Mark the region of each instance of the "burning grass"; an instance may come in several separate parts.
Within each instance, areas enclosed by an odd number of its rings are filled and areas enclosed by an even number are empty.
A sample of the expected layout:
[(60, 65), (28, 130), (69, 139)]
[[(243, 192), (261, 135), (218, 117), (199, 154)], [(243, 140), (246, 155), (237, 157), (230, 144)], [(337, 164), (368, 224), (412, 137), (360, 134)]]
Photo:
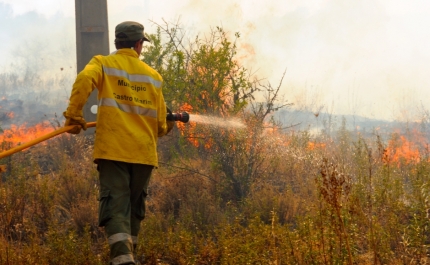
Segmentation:
[[(142, 226), (138, 251), (146, 257), (145, 264), (428, 264), (430, 193), (430, 164), (424, 138), (393, 133), (385, 143), (379, 136), (364, 137), (340, 128), (335, 138), (324, 134), (313, 136), (306, 132), (282, 133), (276, 130), (266, 131), (256, 147), (259, 155), (253, 177), (241, 179), (249, 182), (247, 191), (239, 201), (232, 194), (234, 188), (222, 167), (212, 159), (220, 149), (202, 148), (207, 154), (200, 156), (198, 151), (187, 153), (195, 156), (171, 155), (166, 145), (175, 145), (172, 138), (161, 141), (163, 163), (155, 173), (149, 190), (148, 215)], [(47, 145), (40, 145), (4, 159), (0, 163), (7, 165), (7, 171), (0, 172), (0, 264), (107, 264), (108, 252), (104, 232), (97, 227), (97, 204), (98, 188), (97, 173), (91, 159), (91, 147), (80, 137), (61, 136), (49, 141)], [(227, 142), (235, 147), (235, 170), (239, 170), (253, 149), (236, 142)], [(245, 145), (253, 144), (253, 134), (249, 134), (251, 138), (242, 138)], [(186, 148), (200, 148), (185, 140)], [(229, 141), (240, 141), (241, 137), (228, 137)]]
[(54, 129), (49, 122), (45, 122), (29, 127), (25, 124), (19, 126), (15, 125), (11, 125), (9, 129), (4, 129), (2, 134), (0, 137), (0, 141), (4, 143), (6, 142), (15, 145), (22, 143), (25, 143), (29, 141), (54, 131)]

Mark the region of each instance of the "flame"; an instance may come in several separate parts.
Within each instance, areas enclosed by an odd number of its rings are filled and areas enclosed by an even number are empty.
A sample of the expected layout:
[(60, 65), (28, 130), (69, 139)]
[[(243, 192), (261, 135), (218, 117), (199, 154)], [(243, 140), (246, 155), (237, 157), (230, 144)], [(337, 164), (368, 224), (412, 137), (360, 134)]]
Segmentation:
[(5, 115), (10, 119), (13, 119), (15, 116), (14, 112), (9, 112)]
[(390, 140), (388, 146), (384, 151), (384, 155), (383, 157), (384, 163), (388, 163), (392, 162), (399, 165), (402, 160), (407, 163), (411, 163), (415, 164), (420, 162), (420, 153), (416, 143), (407, 140), (405, 136), (401, 136), (397, 141), (393, 140)]
[(3, 133), (0, 136), (0, 142), (7, 142), (12, 144), (13, 146), (30, 141), (53, 131), (54, 129), (49, 122), (46, 121), (35, 125), (31, 127), (29, 127), (25, 124), (19, 126), (17, 125), (11, 125), (10, 129), (4, 129)]
[[(186, 127), (185, 123), (178, 122), (176, 124), (182, 136), (187, 135), (187, 139), (193, 146), (198, 147), (199, 145), (198, 139), (199, 135), (198, 136), (195, 132), (196, 123), (192, 121), (189, 121), (189, 126)], [(193, 110), (193, 108), (190, 104), (186, 103), (185, 103), (180, 107), (180, 111), (185, 111), (189, 113)]]
[(307, 145), (308, 150), (323, 149), (327, 146), (326, 145), (325, 143), (318, 143), (312, 142), (308, 142), (308, 147)]
[(180, 107), (180, 111), (185, 111), (189, 113), (191, 113), (193, 109), (193, 108), (190, 104), (186, 103), (185, 103)]

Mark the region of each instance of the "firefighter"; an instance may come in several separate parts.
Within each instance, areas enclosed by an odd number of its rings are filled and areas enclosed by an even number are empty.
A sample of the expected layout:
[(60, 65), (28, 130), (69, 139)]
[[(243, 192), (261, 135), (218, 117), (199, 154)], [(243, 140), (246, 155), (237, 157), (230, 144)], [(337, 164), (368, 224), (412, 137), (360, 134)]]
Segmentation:
[(67, 110), (63, 113), (66, 119), (65, 126), (72, 125), (80, 125), (69, 133), (78, 134), (82, 128), (86, 131), (86, 122), (83, 117), (83, 107), (94, 88), (98, 90), (98, 108), (93, 157), (98, 169), (100, 182), (99, 211), (99, 226), (104, 227), (107, 234), (110, 248), (111, 265), (126, 264), (139, 264), (135, 253), (141, 221), (145, 218), (145, 201), (149, 181), (153, 169), (158, 166), (157, 147), (157, 138), (167, 134), (174, 126), (174, 121), (166, 121), (166, 107), (162, 91), (163, 80), (160, 74), (139, 59), (144, 42), (149, 40), (144, 33), (144, 27), (138, 22), (127, 21), (117, 25), (115, 29), (115, 45), (117, 50), (109, 55), (105, 56), (100, 55), (94, 56), (79, 74), (74, 82)]

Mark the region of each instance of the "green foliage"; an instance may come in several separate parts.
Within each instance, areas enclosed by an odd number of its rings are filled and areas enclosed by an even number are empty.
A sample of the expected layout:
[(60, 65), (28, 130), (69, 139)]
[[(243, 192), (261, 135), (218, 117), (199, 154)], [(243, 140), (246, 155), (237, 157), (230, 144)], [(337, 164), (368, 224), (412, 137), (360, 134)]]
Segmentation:
[[(146, 63), (158, 71), (164, 79), (164, 94), (167, 104), (174, 109), (181, 107), (184, 103), (190, 104), (195, 112), (227, 115), (231, 113), (236, 113), (245, 107), (247, 103), (246, 98), (254, 91), (247, 77), (247, 71), (239, 65), (235, 58), (237, 52), (236, 41), (231, 42), (227, 33), (220, 26), (211, 31), (209, 35), (203, 40), (198, 36), (192, 41), (185, 42), (186, 37), (179, 24), (173, 25), (167, 24), (158, 27), (157, 33), (150, 36), (152, 45), (145, 46), (142, 54)], [(236, 33), (235, 38), (240, 37)], [(167, 38), (165, 42), (162, 37)]]
[[(211, 29), (210, 33), (189, 40), (179, 24), (166, 24), (158, 26), (157, 33), (150, 36), (152, 45), (146, 46), (142, 53), (145, 62), (154, 68), (164, 77), (164, 93), (167, 104), (174, 110), (184, 108), (193, 113), (204, 114), (209, 123), (217, 117), (223, 117), (227, 123), (229, 118), (235, 117), (245, 118), (246, 128), (231, 129), (233, 128), (198, 124), (182, 127), (181, 132), (181, 138), (174, 143), (170, 142), (171, 148), (163, 153), (162, 157), (170, 159), (165, 163), (178, 164), (186, 164), (187, 159), (191, 159), (197, 155), (208, 161), (213, 169), (222, 176), (219, 182), (220, 192), (225, 202), (232, 201), (241, 202), (249, 192), (253, 179), (263, 172), (257, 167), (264, 159), (260, 154), (262, 149), (266, 148), (263, 132), (266, 121), (276, 127), (280, 126), (270, 122), (270, 113), (288, 105), (279, 102), (279, 92), (282, 81), (276, 89), (269, 84), (265, 85), (249, 74), (236, 57), (237, 53), (237, 44), (240, 34), (236, 33), (232, 36), (219, 27)], [(263, 94), (266, 98), (264, 102), (254, 102), (257, 92)]]

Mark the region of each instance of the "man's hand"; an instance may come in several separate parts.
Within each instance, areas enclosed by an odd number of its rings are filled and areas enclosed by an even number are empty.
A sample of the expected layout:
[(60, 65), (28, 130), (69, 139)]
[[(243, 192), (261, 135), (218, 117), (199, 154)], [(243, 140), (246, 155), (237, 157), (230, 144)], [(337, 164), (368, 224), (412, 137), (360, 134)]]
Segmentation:
[(78, 125), (80, 126), (76, 126), (67, 133), (75, 134), (79, 134), (81, 129), (86, 130), (87, 128), (86, 122), (84, 118), (82, 117), (71, 117), (66, 114), (66, 112), (63, 113), (63, 114), (66, 119), (65, 123), (65, 127), (67, 126), (74, 125)]

